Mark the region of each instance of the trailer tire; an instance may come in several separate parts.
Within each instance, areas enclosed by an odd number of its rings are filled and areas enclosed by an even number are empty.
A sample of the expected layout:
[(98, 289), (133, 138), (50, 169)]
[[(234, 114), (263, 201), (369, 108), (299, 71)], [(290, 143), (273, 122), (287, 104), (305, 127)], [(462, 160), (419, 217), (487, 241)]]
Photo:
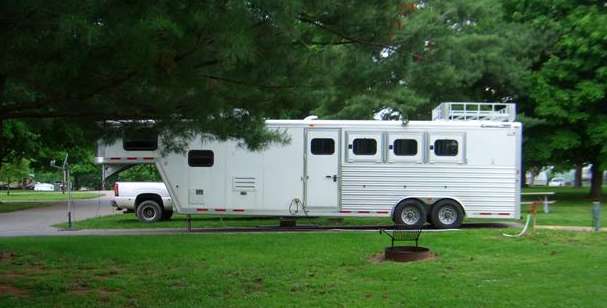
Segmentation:
[(401, 226), (407, 228), (414, 227), (418, 227), (422, 226), (425, 222), (427, 216), (424, 204), (417, 200), (411, 199), (402, 201), (395, 207), (394, 213), (393, 220), (397, 226)]
[(163, 213), (162, 208), (156, 201), (152, 200), (144, 200), (137, 206), (136, 213), (138, 218), (141, 222), (148, 223), (154, 223), (162, 219)]
[(173, 211), (171, 210), (164, 210), (162, 213), (162, 220), (170, 220), (173, 214)]
[(439, 201), (432, 206), (431, 216), (431, 220), (434, 227), (440, 229), (446, 229), (459, 228), (461, 225), (464, 217), (464, 213), (460, 205), (455, 201), (449, 199), (445, 199)]

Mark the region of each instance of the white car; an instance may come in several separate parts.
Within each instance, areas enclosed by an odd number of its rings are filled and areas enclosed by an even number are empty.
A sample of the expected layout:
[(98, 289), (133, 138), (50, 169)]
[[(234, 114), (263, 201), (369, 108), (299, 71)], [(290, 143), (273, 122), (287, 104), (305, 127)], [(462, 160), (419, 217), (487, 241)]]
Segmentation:
[(33, 190), (36, 191), (54, 191), (54, 185), (49, 183), (36, 183)]
[(114, 198), (111, 204), (118, 209), (123, 210), (127, 210), (127, 212), (134, 212), (141, 222), (152, 223), (161, 220), (166, 220), (170, 219), (173, 213), (173, 204), (164, 183), (160, 182), (116, 182), (113, 187), (114, 193)]
[(553, 178), (548, 184), (549, 187), (559, 187), (566, 186), (566, 182), (565, 179), (561, 178)]

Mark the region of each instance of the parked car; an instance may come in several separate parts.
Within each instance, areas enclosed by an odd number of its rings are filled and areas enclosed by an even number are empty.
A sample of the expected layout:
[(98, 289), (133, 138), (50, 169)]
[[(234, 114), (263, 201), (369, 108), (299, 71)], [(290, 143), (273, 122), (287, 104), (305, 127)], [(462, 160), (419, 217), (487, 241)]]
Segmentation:
[(173, 213), (173, 206), (172, 201), (164, 183), (160, 182), (116, 182), (113, 187), (115, 197), (112, 201), (112, 205), (118, 209), (127, 210), (127, 212), (134, 212), (140, 221), (147, 223), (152, 223), (161, 220), (166, 220), (170, 219)]
[(34, 191), (54, 191), (54, 185), (49, 183), (36, 183), (34, 186)]
[(565, 186), (567, 185), (567, 181), (563, 178), (553, 178), (553, 179), (549, 181), (548, 186), (553, 187), (560, 187)]

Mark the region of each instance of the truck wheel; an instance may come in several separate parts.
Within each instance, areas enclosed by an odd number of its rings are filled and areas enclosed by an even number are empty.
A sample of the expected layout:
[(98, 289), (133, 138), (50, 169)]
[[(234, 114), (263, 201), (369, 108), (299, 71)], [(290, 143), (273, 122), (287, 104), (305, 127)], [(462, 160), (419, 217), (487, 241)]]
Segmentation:
[(397, 226), (408, 227), (416, 227), (421, 226), (425, 223), (427, 215), (425, 209), (424, 205), (420, 202), (415, 200), (407, 200), (398, 204), (395, 209), (393, 219)]
[(162, 208), (156, 201), (150, 200), (146, 200), (142, 202), (137, 206), (136, 214), (139, 220), (145, 223), (153, 223), (159, 221), (162, 217)]
[(164, 210), (162, 213), (162, 220), (170, 220), (173, 214), (173, 211), (171, 210)]
[(433, 205), (432, 210), (431, 218), (433, 226), (439, 229), (459, 228), (462, 223), (464, 215), (463, 211), (457, 202), (450, 200), (442, 200)]

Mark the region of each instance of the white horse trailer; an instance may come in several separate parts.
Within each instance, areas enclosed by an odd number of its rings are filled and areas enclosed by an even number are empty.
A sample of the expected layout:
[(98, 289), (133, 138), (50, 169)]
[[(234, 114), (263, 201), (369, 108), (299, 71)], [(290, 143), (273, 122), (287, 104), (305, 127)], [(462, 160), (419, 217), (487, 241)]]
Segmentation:
[(291, 140), (287, 143), (274, 143), (259, 151), (250, 151), (240, 145), (238, 140), (221, 141), (198, 136), (192, 140), (182, 153), (163, 154), (156, 135), (134, 141), (127, 138), (108, 144), (98, 143), (97, 163), (104, 164), (104, 178), (134, 164), (154, 163), (162, 176), (177, 211), (185, 214), (253, 215), (274, 216), (391, 217), (398, 224), (409, 226), (420, 225), (427, 221), (440, 228), (459, 227), (464, 216), (472, 218), (505, 218), (516, 219), (520, 217), (520, 178), (522, 127), (515, 119), (515, 106), (510, 104), (467, 103), (442, 103), (433, 112), (433, 121), (318, 120), (314, 116), (303, 120), (269, 120), (265, 123), (269, 129), (283, 131)]

